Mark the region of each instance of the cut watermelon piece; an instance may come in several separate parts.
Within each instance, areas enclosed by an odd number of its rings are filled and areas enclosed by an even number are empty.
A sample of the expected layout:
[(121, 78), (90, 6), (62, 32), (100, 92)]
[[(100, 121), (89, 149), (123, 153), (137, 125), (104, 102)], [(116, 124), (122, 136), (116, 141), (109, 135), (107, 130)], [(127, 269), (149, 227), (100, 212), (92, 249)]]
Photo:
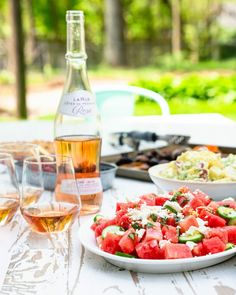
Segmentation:
[(221, 228), (213, 228), (209, 229), (205, 235), (205, 238), (209, 239), (213, 237), (219, 237), (224, 244), (228, 243), (228, 234), (227, 230), (223, 227), (219, 227)]
[(123, 202), (118, 202), (116, 205), (116, 212), (120, 211), (121, 210), (125, 210), (127, 212), (128, 209), (130, 208), (134, 208), (138, 205), (137, 204), (133, 202), (129, 202), (125, 203)]
[(177, 228), (173, 226), (169, 226), (171, 225), (167, 226), (163, 226), (162, 231), (164, 239), (170, 241), (172, 243), (178, 243), (178, 237)]
[(199, 190), (196, 190), (192, 193), (195, 197), (196, 198), (202, 201), (205, 206), (207, 206), (211, 201), (211, 200), (206, 194)]
[(194, 198), (189, 202), (189, 206), (195, 210), (196, 208), (200, 207), (205, 206), (204, 202), (202, 200), (195, 197), (196, 198)]
[(148, 206), (155, 206), (155, 202), (156, 196), (155, 194), (146, 194), (148, 195), (144, 195), (140, 197), (140, 201), (138, 203), (139, 205), (146, 204)]
[(236, 245), (236, 226), (227, 226), (223, 228), (227, 231), (228, 235), (228, 242), (232, 243)]
[(144, 240), (147, 241), (151, 240), (155, 240), (159, 241), (163, 239), (163, 235), (161, 229), (160, 223), (155, 223), (155, 226), (153, 227), (147, 228), (146, 231), (146, 235)]
[(131, 229), (127, 231), (126, 232), (122, 237), (119, 242), (119, 245), (122, 251), (123, 252), (127, 254), (132, 254), (135, 249), (135, 247), (138, 242), (138, 237), (133, 229)]
[(199, 217), (205, 221), (207, 221), (207, 225), (210, 227), (222, 227), (226, 225), (226, 220), (218, 216), (211, 213), (205, 209), (202, 209), (199, 214)]
[(194, 215), (190, 215), (186, 217), (185, 218), (185, 219), (180, 221), (179, 224), (180, 228), (180, 232), (183, 233), (185, 232), (192, 226), (198, 227), (198, 223), (196, 217), (192, 216)]
[(131, 220), (129, 216), (125, 214), (118, 219), (117, 220), (117, 224), (125, 229), (128, 229), (130, 226)]
[(211, 213), (216, 214), (217, 210), (217, 209), (219, 206), (219, 204), (217, 202), (213, 201), (211, 201), (208, 205), (207, 207)]
[(225, 243), (221, 241), (222, 240), (218, 237), (213, 237), (209, 239), (203, 239), (203, 247), (206, 254), (212, 254), (221, 252), (225, 250)]
[(193, 256), (202, 256), (206, 255), (203, 245), (203, 244), (204, 243), (200, 242), (195, 246), (194, 247), (192, 251)]
[(163, 206), (165, 202), (169, 200), (169, 198), (161, 197), (162, 196), (157, 196), (155, 199), (155, 205), (158, 206)]
[(159, 248), (157, 240), (149, 240), (151, 241), (147, 241), (139, 243), (135, 248), (137, 254), (139, 258), (144, 259), (162, 259), (164, 258), (163, 253), (164, 253), (162, 249)]
[(116, 252), (122, 251), (119, 245), (120, 239), (121, 241), (121, 236), (111, 233), (107, 233), (106, 237), (102, 240), (101, 247), (102, 250), (109, 253), (114, 254)]
[(192, 215), (196, 213), (192, 207), (191, 208), (189, 204), (188, 204), (184, 206), (182, 210), (182, 214), (185, 216)]
[(219, 201), (218, 204), (220, 206), (224, 206), (229, 207), (235, 209), (236, 209), (236, 202), (232, 200), (224, 200), (226, 201), (222, 200), (224, 201)]
[(168, 259), (173, 259), (188, 258), (193, 257), (190, 249), (187, 245), (183, 244), (175, 244), (169, 243), (167, 244), (166, 244), (164, 249), (165, 251), (165, 258)]

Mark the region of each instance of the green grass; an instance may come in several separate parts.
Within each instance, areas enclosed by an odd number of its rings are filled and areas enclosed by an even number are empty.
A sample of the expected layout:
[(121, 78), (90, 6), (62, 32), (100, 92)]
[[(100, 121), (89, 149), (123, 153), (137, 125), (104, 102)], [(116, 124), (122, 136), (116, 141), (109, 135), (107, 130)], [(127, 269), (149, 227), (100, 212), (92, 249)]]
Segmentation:
[(146, 79), (153, 78), (163, 73), (170, 72), (176, 73), (195, 72), (201, 71), (205, 72), (210, 71), (226, 71), (230, 72), (235, 71), (236, 67), (236, 58), (218, 61), (213, 60), (207, 61), (202, 61), (198, 63), (192, 63), (188, 60), (181, 60), (177, 62), (170, 58), (168, 59), (164, 57), (159, 59), (162, 61), (158, 64), (150, 66), (142, 67), (131, 68), (127, 67), (110, 67), (103, 64), (98, 65), (89, 67), (89, 76), (92, 78), (122, 78), (135, 79), (145, 77)]
[[(184, 102), (178, 99), (174, 99), (169, 101), (169, 105), (171, 114), (184, 114), (207, 113), (219, 113), (231, 119), (236, 120), (236, 103), (224, 104), (217, 103), (213, 101), (200, 101), (192, 99), (186, 100)], [(156, 115), (160, 115), (161, 113), (159, 106), (155, 102), (149, 101), (137, 101), (135, 107), (134, 116)], [(50, 114), (48, 115), (42, 116), (37, 119), (41, 120), (54, 120), (54, 114)]]
[(7, 122), (16, 121), (17, 119), (11, 116), (12, 117), (8, 116), (10, 117), (5, 116), (1, 116), (0, 114), (0, 122)]
[[(231, 119), (236, 120), (236, 103), (222, 104), (213, 100), (211, 101), (203, 101), (191, 99), (185, 101), (178, 99), (173, 99), (168, 102), (170, 109), (171, 114), (184, 114), (207, 113), (219, 113)], [(159, 106), (154, 103), (156, 102), (148, 101), (143, 102), (138, 100), (135, 107), (135, 116), (152, 115), (157, 115), (161, 113)]]

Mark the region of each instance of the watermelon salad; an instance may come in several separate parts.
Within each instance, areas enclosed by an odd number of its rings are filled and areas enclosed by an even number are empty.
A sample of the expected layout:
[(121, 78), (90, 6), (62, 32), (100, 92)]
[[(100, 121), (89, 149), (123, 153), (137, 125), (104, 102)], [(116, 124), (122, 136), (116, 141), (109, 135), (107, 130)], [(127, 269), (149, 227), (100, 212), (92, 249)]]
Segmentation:
[(116, 204), (116, 214), (114, 218), (106, 218), (99, 214), (94, 217), (94, 222), (91, 227), (94, 232), (98, 247), (104, 251), (116, 255), (129, 258), (150, 259), (172, 259), (196, 257), (213, 254), (233, 249), (236, 245), (236, 201), (231, 198), (216, 202), (212, 200), (204, 193), (199, 190), (191, 192), (187, 187), (183, 187), (176, 191), (160, 195), (152, 194), (143, 195), (133, 201), (129, 201)]

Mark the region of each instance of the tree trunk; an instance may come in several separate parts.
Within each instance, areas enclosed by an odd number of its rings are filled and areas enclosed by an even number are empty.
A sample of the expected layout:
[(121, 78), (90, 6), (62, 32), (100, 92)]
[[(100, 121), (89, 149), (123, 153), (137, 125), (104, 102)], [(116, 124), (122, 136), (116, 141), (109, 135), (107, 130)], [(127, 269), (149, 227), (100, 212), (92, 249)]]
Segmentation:
[(26, 86), (25, 71), (24, 48), (23, 32), (21, 14), (20, 0), (10, 0), (11, 19), (11, 23), (13, 31), (12, 34), (13, 38), (14, 58), (14, 65), (16, 81), (16, 85), (17, 107), (17, 117), (23, 119), (27, 118), (26, 97)]
[(28, 0), (26, 1), (28, 14), (30, 27), (29, 30), (27, 46), (27, 60), (26, 58), (27, 64), (32, 64), (35, 60), (37, 56), (37, 44), (36, 35), (35, 22), (33, 10), (33, 0)]
[(126, 59), (124, 39), (124, 21), (123, 16), (122, 5), (121, 0), (105, 0), (105, 32), (106, 30), (105, 39), (105, 51), (104, 53), (105, 57), (105, 61), (110, 65), (114, 66), (125, 65), (126, 63)]
[(175, 55), (179, 54), (181, 50), (181, 26), (180, 7), (180, 0), (170, 0), (171, 2), (172, 21), (172, 54)]

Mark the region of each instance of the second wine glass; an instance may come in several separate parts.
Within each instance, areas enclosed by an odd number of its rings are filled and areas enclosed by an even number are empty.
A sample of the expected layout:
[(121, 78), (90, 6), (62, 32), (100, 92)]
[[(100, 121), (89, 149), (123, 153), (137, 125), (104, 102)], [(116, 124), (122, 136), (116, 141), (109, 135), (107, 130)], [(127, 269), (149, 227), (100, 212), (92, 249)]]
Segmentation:
[(4, 153), (0, 153), (0, 226), (7, 224), (11, 221), (18, 209), (19, 205), (19, 189), (18, 184), (16, 178), (14, 165), (12, 156), (10, 154)]
[(22, 184), (22, 195), (20, 207), (22, 215), (33, 231), (41, 233), (50, 233), (66, 231), (73, 223), (77, 217), (80, 211), (80, 198), (75, 178), (72, 160), (70, 157), (66, 157), (62, 155), (48, 155), (50, 156), (30, 157), (24, 160)]

